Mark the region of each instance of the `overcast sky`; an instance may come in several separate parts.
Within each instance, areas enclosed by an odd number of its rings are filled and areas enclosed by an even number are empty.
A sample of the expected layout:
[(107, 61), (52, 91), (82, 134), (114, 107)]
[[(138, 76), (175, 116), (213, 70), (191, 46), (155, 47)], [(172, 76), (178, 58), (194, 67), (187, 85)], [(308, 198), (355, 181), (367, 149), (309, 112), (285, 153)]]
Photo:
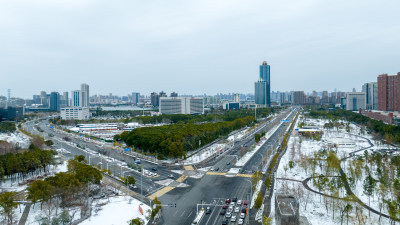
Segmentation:
[(377, 75), (384, 73), (394, 74), (400, 71), (400, 1), (300, 0), (287, 1), (247, 0), (206, 1), (142, 0), (112, 1), (106, 0), (0, 0), (0, 95), (6, 95), (8, 88), (12, 89), (12, 96), (29, 98), (42, 90), (63, 92), (79, 89), (81, 83), (89, 83), (91, 94), (109, 94), (126, 95), (132, 92), (139, 92), (147, 95), (154, 91), (177, 92), (181, 94), (250, 93), (254, 93), (254, 82), (259, 78), (259, 66), (265, 59), (271, 66), (271, 90), (289, 91), (294, 90), (316, 91), (350, 90), (354, 87), (360, 90), (362, 83), (376, 81)]

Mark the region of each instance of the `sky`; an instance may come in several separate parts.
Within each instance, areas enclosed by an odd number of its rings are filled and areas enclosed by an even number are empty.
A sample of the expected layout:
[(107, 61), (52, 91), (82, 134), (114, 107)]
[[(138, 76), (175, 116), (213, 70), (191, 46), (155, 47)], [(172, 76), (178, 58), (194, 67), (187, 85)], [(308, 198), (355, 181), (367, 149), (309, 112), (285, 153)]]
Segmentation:
[(118, 0), (114, 1), (96, 0), (0, 0), (0, 95), (7, 96), (7, 89), (11, 89), (11, 96), (29, 98), (43, 90), (63, 92), (79, 89), (81, 83), (90, 84), (90, 94), (106, 94), (125, 95), (136, 92), (147, 95), (154, 91), (177, 92), (181, 94), (254, 93), (254, 82), (259, 78), (259, 66), (265, 59), (271, 66), (271, 89), (277, 91), (303, 90), (307, 92), (329, 90), (351, 91), (353, 87), (360, 91), (363, 83), (376, 81), (377, 76), (382, 73), (395, 74), (400, 71), (400, 13), (400, 0), (359, 1), (345, 0), (282, 0), (278, 1), (264, 0), (206, 0), (200, 1), (184, 0), (180, 1), (172, 0)]

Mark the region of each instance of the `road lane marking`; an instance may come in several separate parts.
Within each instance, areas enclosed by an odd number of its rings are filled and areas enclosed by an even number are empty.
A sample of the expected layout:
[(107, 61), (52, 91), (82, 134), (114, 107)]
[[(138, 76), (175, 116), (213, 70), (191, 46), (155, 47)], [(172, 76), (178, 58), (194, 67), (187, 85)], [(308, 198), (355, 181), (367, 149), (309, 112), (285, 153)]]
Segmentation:
[(193, 167), (194, 166), (184, 166), (185, 170), (194, 170)]
[(183, 175), (176, 180), (176, 181), (180, 183), (181, 183), (188, 178), (187, 176)]
[(225, 176), (226, 174), (227, 173), (219, 172), (208, 172), (205, 174), (210, 175), (220, 175)]
[(238, 177), (244, 177), (251, 178), (252, 176), (252, 174), (237, 174)]
[(152, 200), (153, 200), (157, 197), (158, 198), (167, 193), (175, 188), (176, 187), (165, 187), (161, 189), (147, 197), (150, 198)]

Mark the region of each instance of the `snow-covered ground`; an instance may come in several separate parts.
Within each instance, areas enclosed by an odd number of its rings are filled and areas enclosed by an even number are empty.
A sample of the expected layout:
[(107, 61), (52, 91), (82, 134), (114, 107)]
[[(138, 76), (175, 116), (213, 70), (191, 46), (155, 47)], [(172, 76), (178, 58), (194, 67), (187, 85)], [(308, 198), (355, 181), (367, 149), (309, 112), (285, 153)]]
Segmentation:
[(8, 134), (4, 133), (0, 133), (0, 140), (2, 141), (6, 141), (13, 144), (18, 144), (20, 148), (25, 148), (25, 149), (29, 147), (30, 141), (29, 139), (19, 133), (10, 133)]
[[(365, 134), (361, 134), (360, 128), (352, 124), (350, 126), (351, 130), (350, 134), (346, 132), (344, 128), (338, 130), (334, 129), (328, 130), (322, 127), (328, 120), (312, 120), (308, 119), (305, 123), (313, 123), (313, 125), (319, 126), (324, 133), (320, 141), (315, 141), (311, 139), (307, 139), (296, 135), (292, 135), (288, 143), (288, 148), (285, 155), (281, 159), (277, 173), (277, 178), (284, 178), (282, 179), (277, 179), (275, 185), (275, 193), (286, 193), (295, 194), (299, 197), (300, 207), (300, 216), (305, 216), (311, 224), (315, 225), (319, 224), (332, 225), (341, 223), (339, 210), (337, 205), (334, 219), (332, 211), (332, 204), (341, 205), (348, 203), (341, 200), (332, 200), (332, 198), (326, 198), (305, 189), (301, 182), (308, 177), (312, 176), (312, 172), (321, 173), (319, 166), (311, 168), (305, 159), (309, 158), (313, 158), (315, 153), (322, 149), (331, 149), (336, 151), (339, 158), (347, 157), (350, 152), (369, 147), (370, 145), (367, 140), (356, 136), (357, 135), (370, 139), (372, 139), (371, 135)], [(350, 203), (354, 206), (350, 215), (349, 224), (356, 224), (356, 207), (362, 208), (365, 221), (363, 224), (389, 224), (388, 220), (382, 217), (379, 223), (379, 216), (373, 213), (369, 214), (367, 209), (365, 209), (357, 203)], [(353, 191), (364, 203), (368, 204), (368, 198), (363, 196), (361, 183), (361, 187), (357, 187)], [(336, 143), (341, 141), (348, 143), (355, 143), (350, 147), (343, 146), (335, 147), (331, 147), (328, 143)], [(311, 188), (318, 191), (318, 188), (313, 187), (312, 180), (307, 183)], [(294, 161), (294, 167), (290, 170), (289, 161)], [(371, 198), (371, 206), (379, 211), (379, 208), (375, 206)], [(339, 195), (344, 195), (344, 191), (339, 191)], [(271, 216), (274, 217), (275, 214), (273, 209)], [(298, 181), (284, 180), (284, 179), (292, 179)], [(363, 150), (358, 154), (364, 154)], [(322, 191), (328, 194), (331, 194), (327, 191)], [(343, 224), (347, 222), (345, 217)], [(389, 146), (381, 147), (379, 148), (386, 148)], [(342, 167), (344, 170), (344, 164), (342, 163)], [(295, 129), (298, 128), (296, 123)], [(376, 147), (370, 149), (376, 149)]]
[[(145, 217), (150, 209), (150, 207), (144, 204), (140, 205), (141, 202), (131, 197), (127, 196), (118, 196), (116, 197), (110, 198), (110, 202), (108, 204), (106, 199), (102, 200), (102, 203), (107, 203), (107, 204), (98, 208), (94, 207), (92, 211), (92, 216), (88, 219), (79, 224), (84, 225), (101, 224), (114, 225), (118, 225), (129, 224), (129, 221), (136, 218), (141, 218), (146, 224), (148, 220)], [(144, 215), (141, 214), (139, 210), (139, 204), (142, 209)]]

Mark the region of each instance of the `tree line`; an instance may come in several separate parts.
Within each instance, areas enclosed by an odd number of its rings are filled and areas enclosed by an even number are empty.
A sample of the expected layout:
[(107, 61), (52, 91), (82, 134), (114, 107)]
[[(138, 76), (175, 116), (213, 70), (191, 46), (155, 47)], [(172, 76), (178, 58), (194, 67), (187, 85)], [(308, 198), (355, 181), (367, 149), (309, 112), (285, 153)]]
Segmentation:
[(0, 133), (11, 133), (16, 131), (16, 127), (14, 122), (3, 121), (1, 122), (0, 123)]
[(113, 138), (117, 141), (124, 141), (129, 146), (133, 146), (143, 151), (157, 154), (159, 158), (167, 157), (172, 158), (176, 158), (185, 157), (188, 151), (196, 149), (209, 143), (215, 140), (221, 136), (225, 136), (233, 131), (249, 125), (254, 122), (254, 117), (252, 116), (236, 119), (232, 121), (227, 121), (214, 123), (188, 124), (175, 124), (160, 126), (138, 128), (128, 132), (124, 132), (120, 135), (117, 135)]

